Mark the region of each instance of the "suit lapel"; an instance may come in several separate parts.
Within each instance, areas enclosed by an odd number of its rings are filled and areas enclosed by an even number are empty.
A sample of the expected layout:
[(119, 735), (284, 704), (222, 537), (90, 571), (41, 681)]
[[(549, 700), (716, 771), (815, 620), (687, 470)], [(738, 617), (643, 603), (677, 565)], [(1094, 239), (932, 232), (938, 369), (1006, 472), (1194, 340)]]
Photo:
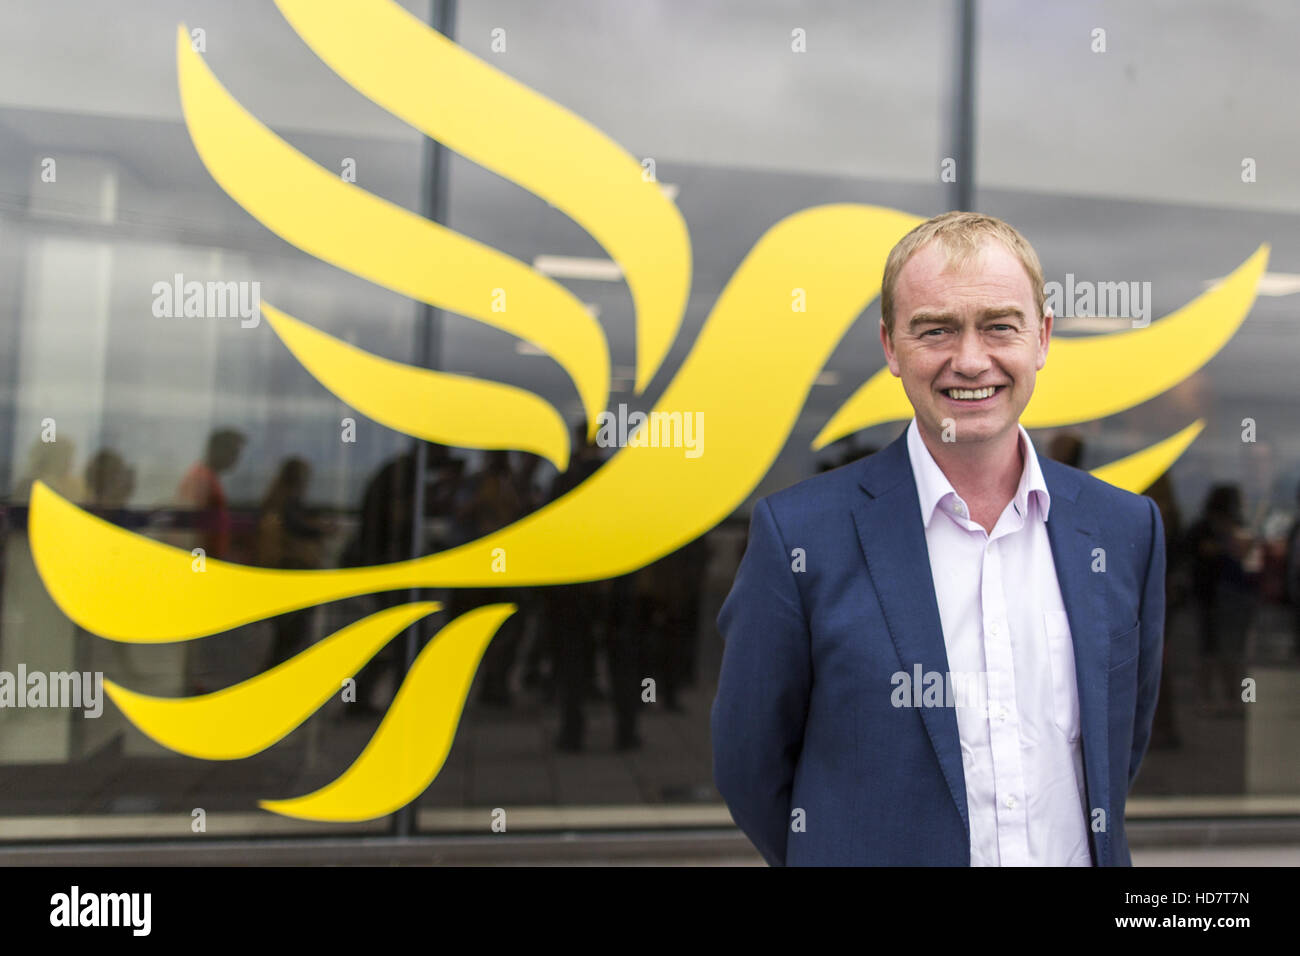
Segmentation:
[(1094, 518), (1078, 501), (1082, 485), (1079, 473), (1051, 460), (1040, 458), (1040, 466), (1051, 498), (1047, 529), (1058, 581), (1066, 610), (1074, 649), (1088, 806), (1086, 816), (1097, 865), (1111, 865), (1108, 819), (1104, 830), (1095, 833), (1092, 826), (1092, 810), (1102, 808), (1110, 812), (1108, 713), (1109, 646), (1103, 575), (1093, 571), (1094, 549), (1102, 547)]
[[(947, 674), (949, 669), (941, 621), (932, 578), (918, 495), (908, 456), (905, 431), (886, 448), (864, 460), (861, 484), (867, 495), (855, 504), (853, 514), (859, 539), (882, 611), (898, 654), (902, 670), (910, 674), (917, 663), (925, 670)], [(922, 707), (920, 713), (952, 797), (969, 834), (969, 822), (956, 713), (949, 707)]]

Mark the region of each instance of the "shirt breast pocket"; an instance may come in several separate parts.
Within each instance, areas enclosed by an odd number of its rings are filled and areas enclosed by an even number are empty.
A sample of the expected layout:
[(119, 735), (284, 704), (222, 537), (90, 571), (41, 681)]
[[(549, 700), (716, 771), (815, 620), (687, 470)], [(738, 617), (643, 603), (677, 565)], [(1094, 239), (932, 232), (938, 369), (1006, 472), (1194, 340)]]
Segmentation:
[(1052, 719), (1057, 728), (1071, 743), (1079, 737), (1079, 708), (1074, 654), (1068, 618), (1065, 611), (1049, 611), (1044, 613), (1044, 625), (1052, 686)]

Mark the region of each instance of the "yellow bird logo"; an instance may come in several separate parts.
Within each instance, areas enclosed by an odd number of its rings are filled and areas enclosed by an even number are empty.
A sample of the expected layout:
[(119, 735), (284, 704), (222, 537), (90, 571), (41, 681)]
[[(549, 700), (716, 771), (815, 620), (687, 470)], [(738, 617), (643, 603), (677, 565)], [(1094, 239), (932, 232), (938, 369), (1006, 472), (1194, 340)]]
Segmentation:
[[(844, 333), (876, 295), (887, 252), (921, 217), (865, 204), (834, 204), (802, 210), (769, 228), (734, 273), (655, 409), (703, 412), (710, 426), (709, 454), (693, 458), (629, 444), (571, 492), (504, 529), (447, 551), (382, 566), (320, 571), (265, 570), (211, 559), (195, 574), (188, 552), (124, 530), (84, 512), (38, 481), (30, 497), (30, 537), (35, 564), (53, 600), (78, 625), (111, 641), (149, 643), (193, 640), (318, 603), (396, 589), (514, 587), (595, 581), (639, 569), (705, 533), (743, 503), (779, 455), (819, 373)], [(682, 215), (630, 154), (581, 118), (474, 57), (389, 0), (275, 0), (295, 32), (327, 65), (370, 100), (435, 140), (552, 203), (585, 229), (622, 269), (636, 309), (636, 391), (651, 382), (679, 331), (690, 282), (690, 241)], [(570, 292), (524, 263), (382, 199), (313, 162), (253, 117), (219, 83), (180, 26), (177, 39), (179, 90), (188, 131), (203, 163), (223, 190), (267, 228), (305, 252), (393, 291), (506, 331), (552, 356), (572, 379), (593, 433), (609, 394), (610, 366), (604, 330)], [(570, 451), (564, 420), (550, 404), (523, 388), (410, 366), (370, 354), (264, 303), (269, 324), (298, 361), (329, 391), (375, 421), (409, 435), (449, 446), (532, 451), (565, 470)], [(308, 795), (260, 802), (270, 812), (314, 821), (360, 821), (388, 814), (414, 800), (434, 779), (448, 756), (478, 662), (513, 605), (493, 604), (467, 612), (444, 626), (419, 654), (376, 732), (356, 761), (332, 783)], [(106, 681), (111, 699), (143, 733), (178, 753), (211, 760), (241, 759), (270, 747), (305, 721), (393, 637), (440, 606), (426, 601), (389, 608), (349, 625), (273, 669), (221, 691), (189, 698), (153, 698)], [(1202, 367), (1231, 338), (1250, 310), (1269, 252), (1264, 244), (1214, 289), (1144, 329), (1057, 341), (1022, 422), (1030, 428), (1068, 425), (1113, 414), (1159, 395)], [(815, 449), (866, 427), (911, 417), (902, 385), (883, 367), (854, 394), (816, 437)], [(1183, 452), (1204, 424), (1196, 420), (1156, 445), (1096, 470), (1098, 478), (1141, 492)], [(494, 290), (508, 290), (509, 310), (492, 311)], [(790, 309), (795, 288), (806, 293), (805, 312)], [(508, 571), (493, 570), (493, 557), (504, 550)]]

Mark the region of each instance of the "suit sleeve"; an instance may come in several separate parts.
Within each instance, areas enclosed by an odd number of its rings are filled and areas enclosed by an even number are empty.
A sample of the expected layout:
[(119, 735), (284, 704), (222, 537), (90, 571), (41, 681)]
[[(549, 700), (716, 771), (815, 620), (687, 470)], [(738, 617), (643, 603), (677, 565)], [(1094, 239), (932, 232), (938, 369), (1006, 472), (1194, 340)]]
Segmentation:
[(769, 505), (760, 499), (752, 516), (748, 544), (734, 583), (717, 621), (725, 643), (717, 693), (711, 715), (714, 780), (735, 821), (771, 866), (785, 865), (792, 786), (803, 739), (812, 679), (809, 632), (788, 549), (782, 539)]
[(1166, 570), (1166, 546), (1164, 529), (1159, 510), (1154, 501), (1148, 497), (1147, 501), (1151, 515), (1152, 535), (1140, 614), (1140, 623), (1137, 702), (1132, 747), (1129, 766), (1129, 786), (1135, 780), (1148, 745), (1159, 692), (1162, 662), (1165, 618)]

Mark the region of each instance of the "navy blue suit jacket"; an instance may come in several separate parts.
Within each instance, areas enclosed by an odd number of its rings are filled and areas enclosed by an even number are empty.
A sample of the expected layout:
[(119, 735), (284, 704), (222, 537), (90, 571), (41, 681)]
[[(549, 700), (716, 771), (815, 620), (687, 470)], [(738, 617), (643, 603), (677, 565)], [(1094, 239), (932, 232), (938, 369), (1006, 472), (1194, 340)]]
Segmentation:
[[(952, 707), (896, 708), (891, 702), (892, 674), (949, 670), (921, 514), (904, 433), (875, 454), (759, 500), (752, 516), (747, 549), (718, 621), (726, 645), (711, 717), (714, 779), (736, 822), (771, 865), (970, 865), (969, 821), (956, 715)], [(1164, 618), (1165, 548), (1162, 520), (1153, 501), (1102, 482), (1085, 472), (1039, 457), (1050, 500), (1047, 532), (1074, 645), (1091, 851), (1094, 865), (1132, 865), (1124, 827), (1125, 799), (1147, 748), (1160, 678)]]

